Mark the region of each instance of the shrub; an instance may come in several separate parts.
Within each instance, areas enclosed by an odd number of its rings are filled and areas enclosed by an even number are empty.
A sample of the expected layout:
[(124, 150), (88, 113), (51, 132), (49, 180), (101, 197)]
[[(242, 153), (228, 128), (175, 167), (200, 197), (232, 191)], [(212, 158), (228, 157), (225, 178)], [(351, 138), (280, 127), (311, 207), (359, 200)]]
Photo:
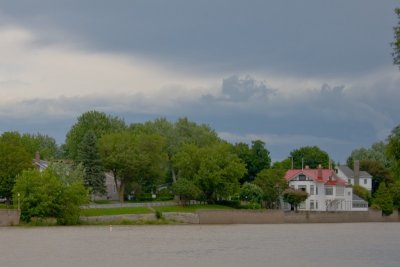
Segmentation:
[(385, 183), (381, 183), (374, 197), (373, 204), (377, 205), (382, 210), (382, 214), (387, 216), (391, 214), (392, 214), (394, 208), (392, 195), (391, 195), (389, 190), (386, 186)]
[(360, 197), (361, 198), (368, 202), (370, 201), (370, 195), (369, 191), (365, 188), (359, 185), (353, 185), (353, 193)]
[(251, 183), (245, 183), (242, 187), (240, 191), (240, 199), (252, 203), (260, 203), (263, 197), (263, 192), (261, 188), (255, 184)]

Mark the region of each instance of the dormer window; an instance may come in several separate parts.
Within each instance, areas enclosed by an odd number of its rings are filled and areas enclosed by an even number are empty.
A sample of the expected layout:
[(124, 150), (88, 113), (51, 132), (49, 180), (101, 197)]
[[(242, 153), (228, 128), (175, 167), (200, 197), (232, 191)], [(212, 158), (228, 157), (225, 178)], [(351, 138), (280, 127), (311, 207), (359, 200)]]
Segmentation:
[(306, 181), (306, 176), (304, 174), (300, 174), (298, 177), (299, 181)]

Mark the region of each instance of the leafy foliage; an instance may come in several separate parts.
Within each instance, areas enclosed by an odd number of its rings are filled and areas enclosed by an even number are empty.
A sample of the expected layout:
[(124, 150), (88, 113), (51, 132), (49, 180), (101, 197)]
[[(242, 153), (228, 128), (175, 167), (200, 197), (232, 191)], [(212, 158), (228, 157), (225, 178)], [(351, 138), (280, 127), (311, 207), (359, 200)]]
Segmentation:
[(377, 206), (382, 210), (382, 214), (387, 216), (391, 214), (392, 214), (394, 208), (392, 196), (390, 193), (389, 189), (386, 187), (385, 183), (381, 183), (377, 191), (374, 196), (373, 204)]
[(380, 162), (368, 160), (364, 160), (360, 161), (360, 170), (367, 171), (372, 177), (372, 195), (376, 192), (379, 187), (379, 185), (383, 182), (387, 185), (393, 183), (393, 179), (390, 174), (389, 170), (384, 167)]
[(387, 157), (385, 153), (386, 146), (384, 142), (376, 142), (370, 147), (372, 148), (364, 148), (354, 149), (351, 153), (347, 160), (347, 165), (351, 168), (353, 168), (353, 164), (354, 160), (358, 160), (362, 161), (365, 160), (376, 161), (378, 162), (385, 167), (387, 167), (390, 165), (390, 161)]
[(355, 194), (366, 201), (369, 202), (371, 197), (369, 191), (365, 188), (359, 185), (353, 185), (353, 193)]
[(279, 206), (279, 198), (283, 192), (287, 187), (287, 183), (284, 178), (285, 170), (279, 169), (263, 169), (257, 176), (254, 182), (257, 185), (262, 189), (263, 193), (263, 200), (265, 201), (268, 208), (275, 208)]
[(87, 193), (83, 185), (82, 180), (67, 184), (53, 171), (48, 169), (43, 172), (32, 170), (24, 171), (17, 179), (15, 186), (13, 190), (14, 198), (18, 198), (18, 194), (20, 194), (21, 206), (21, 220), (28, 222), (34, 217), (40, 218), (55, 217), (58, 224), (74, 224), (78, 223), (80, 212), (80, 206), (87, 201)]
[(105, 169), (112, 172), (115, 178), (116, 186), (118, 190), (121, 203), (124, 199), (125, 186), (133, 182), (137, 182), (143, 188), (149, 190), (154, 190), (165, 174), (166, 158), (164, 147), (164, 139), (158, 135), (139, 134), (135, 134), (128, 132), (109, 134), (102, 137), (99, 141), (99, 152)]
[(283, 197), (284, 201), (288, 203), (297, 211), (297, 206), (308, 198), (308, 193), (304, 191), (300, 190), (296, 190), (292, 188), (287, 188), (283, 193)]
[(66, 153), (69, 158), (76, 161), (79, 160), (79, 149), (86, 133), (90, 130), (93, 131), (97, 139), (100, 139), (103, 135), (111, 133), (120, 132), (126, 129), (126, 126), (123, 120), (113, 116), (107, 115), (105, 113), (96, 111), (89, 111), (79, 116), (76, 123), (72, 126), (70, 130), (67, 134), (64, 148)]
[(247, 201), (251, 203), (260, 203), (263, 197), (263, 192), (261, 188), (257, 185), (252, 183), (245, 183), (242, 187), (240, 191), (240, 199), (244, 201)]
[(390, 187), (390, 192), (392, 196), (394, 208), (400, 209), (400, 181), (395, 181), (397, 182)]
[(388, 141), (386, 149), (387, 154), (390, 159), (391, 159), (392, 163), (392, 172), (397, 179), (400, 179), (400, 125), (397, 125), (392, 131), (388, 138)]
[(234, 149), (235, 147), (235, 152), (239, 157), (246, 165), (247, 170), (247, 174), (241, 179), (241, 183), (253, 181), (257, 174), (262, 170), (270, 167), (271, 164), (270, 153), (265, 147), (265, 143), (260, 140), (252, 141), (252, 145), (250, 149), (246, 143), (239, 143), (235, 144)]
[(213, 202), (219, 197), (228, 197), (238, 191), (239, 187), (239, 180), (246, 172), (245, 166), (237, 156), (236, 154), (232, 153), (232, 148), (229, 144), (221, 143), (206, 147), (197, 147), (196, 145), (190, 144), (184, 145), (174, 158), (174, 166), (178, 171), (178, 177), (183, 177), (194, 183), (202, 192), (208, 201)]
[(83, 164), (84, 170), (84, 184), (86, 188), (90, 189), (91, 192), (95, 194), (102, 195), (106, 194), (105, 177), (105, 173), (103, 168), (98, 150), (96, 136), (93, 131), (89, 130), (85, 135), (79, 148), (79, 161)]
[(199, 199), (200, 198), (202, 193), (200, 189), (192, 182), (184, 178), (180, 178), (177, 182), (172, 185), (172, 190), (175, 195), (179, 195), (180, 197), (181, 203), (185, 205), (188, 201), (193, 200)]
[(296, 169), (300, 169), (303, 167), (308, 166), (312, 169), (315, 169), (321, 164), (323, 168), (328, 168), (329, 166), (329, 158), (330, 160), (328, 153), (320, 149), (319, 147), (315, 146), (307, 146), (292, 151), (290, 154), (290, 157), (293, 158), (293, 162), (295, 170)]
[(0, 197), (8, 198), (6, 200), (10, 200), (12, 196), (12, 190), (15, 183), (16, 176), (24, 170), (28, 169), (33, 168), (32, 158), (26, 150), (22, 147), (14, 144), (8, 140), (1, 139), (0, 144)]

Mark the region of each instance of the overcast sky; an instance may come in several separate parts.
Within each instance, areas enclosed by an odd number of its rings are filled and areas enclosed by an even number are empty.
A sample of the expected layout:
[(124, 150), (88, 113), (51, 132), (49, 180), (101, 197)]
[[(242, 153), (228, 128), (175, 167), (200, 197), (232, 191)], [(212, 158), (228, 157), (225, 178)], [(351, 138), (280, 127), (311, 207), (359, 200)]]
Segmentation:
[(327, 151), (335, 161), (344, 162), (353, 149), (370, 146), (373, 142), (384, 140), (392, 129), (400, 123), (400, 71), (392, 62), (390, 43), (394, 40), (392, 28), (397, 22), (393, 9), (400, 6), (399, 1), (347, 0), (270, 1), (266, 0), (205, 0), (199, 1), (177, 0), (162, 1), (106, 0), (80, 1), (33, 0), (19, 1), (0, 1), (0, 132), (13, 131), (48, 134), (63, 144), (67, 132), (80, 114), (93, 109), (122, 117), (127, 123), (144, 121), (162, 116), (172, 120), (185, 116), (194, 121), (209, 124), (223, 138), (233, 142), (261, 139), (265, 141), (274, 161), (285, 158), (292, 149), (308, 145), (316, 145)]

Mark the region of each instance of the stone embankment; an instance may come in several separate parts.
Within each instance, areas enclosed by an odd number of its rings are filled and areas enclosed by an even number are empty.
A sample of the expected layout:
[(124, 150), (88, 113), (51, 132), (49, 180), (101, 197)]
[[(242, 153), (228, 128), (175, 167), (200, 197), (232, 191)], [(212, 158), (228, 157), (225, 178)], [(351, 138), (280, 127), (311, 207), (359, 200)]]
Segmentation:
[[(212, 211), (199, 211), (195, 213), (167, 212), (162, 214), (165, 219), (181, 223), (190, 224), (274, 224), (297, 223), (341, 223), (364, 222), (400, 222), (400, 216), (397, 210), (391, 216), (382, 216), (381, 211), (371, 210), (367, 212), (287, 212), (279, 210), (264, 210), (260, 211), (248, 210), (214, 210)], [(81, 220), (90, 223), (104, 223), (128, 220), (131, 221), (153, 221), (157, 219), (154, 213), (149, 214), (118, 215), (112, 216), (81, 217)]]
[(4, 226), (17, 225), (19, 224), (20, 216), (20, 211), (15, 209), (0, 209), (0, 226)]

